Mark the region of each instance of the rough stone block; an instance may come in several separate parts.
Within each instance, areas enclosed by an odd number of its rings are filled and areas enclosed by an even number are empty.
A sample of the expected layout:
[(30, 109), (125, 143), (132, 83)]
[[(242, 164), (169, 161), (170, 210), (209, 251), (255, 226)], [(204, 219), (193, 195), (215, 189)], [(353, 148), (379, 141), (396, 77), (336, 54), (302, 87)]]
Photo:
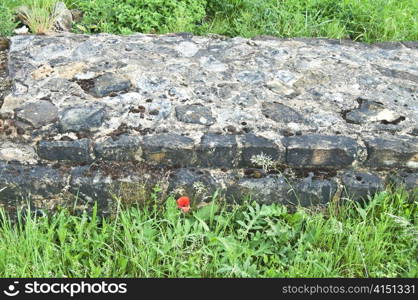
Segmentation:
[(229, 201), (233, 200), (239, 202), (249, 197), (253, 200), (263, 204), (280, 203), (286, 203), (290, 196), (291, 187), (283, 176), (269, 176), (271, 177), (259, 178), (261, 179), (245, 178), (240, 180), (236, 183), (232, 185), (227, 189), (226, 194)]
[(366, 200), (368, 199), (368, 196), (372, 196), (383, 188), (383, 183), (381, 179), (377, 176), (369, 173), (357, 172), (347, 172), (342, 175), (342, 180), (345, 190), (346, 194), (348, 198), (355, 201)]
[(337, 169), (349, 166), (353, 163), (357, 156), (358, 146), (357, 142), (353, 139), (348, 137), (338, 136), (311, 135), (307, 136), (302, 136), (288, 137), (284, 139), (284, 143), (287, 148), (287, 154), (286, 159), (289, 166), (297, 168), (316, 168)]
[(418, 189), (418, 173), (414, 173), (416, 174), (409, 174), (405, 179), (405, 185), (408, 190), (414, 190)]
[(97, 97), (104, 97), (114, 93), (126, 91), (131, 87), (131, 82), (126, 79), (110, 73), (107, 73), (95, 79), (94, 86), (91, 91), (92, 94)]
[(115, 140), (110, 138), (102, 142), (95, 145), (94, 149), (96, 157), (104, 160), (125, 161), (139, 161), (141, 158), (141, 152), (140, 143), (141, 139), (139, 137), (133, 136), (124, 135)]
[(67, 132), (71, 131), (76, 132), (81, 131), (85, 131), (89, 132), (96, 128), (100, 127), (103, 122), (105, 115), (105, 111), (102, 107), (88, 106), (75, 106), (77, 107), (72, 107), (65, 110), (61, 113), (59, 124), (60, 130), (62, 132)]
[(195, 124), (206, 125), (211, 125), (215, 123), (215, 119), (212, 115), (211, 109), (210, 108), (198, 105), (181, 105), (176, 107), (176, 116), (178, 120), (182, 122)]
[(55, 105), (48, 101), (41, 100), (31, 103), (27, 103), (16, 110), (16, 115), (17, 119), (30, 124), (35, 128), (39, 128), (48, 124), (52, 123), (58, 119), (58, 110)]
[(237, 143), (235, 135), (224, 135), (208, 133), (202, 136), (201, 142), (197, 149), (196, 153), (197, 153), (198, 166), (203, 167), (207, 167), (230, 168), (235, 166), (238, 159), (237, 152)]
[(251, 133), (249, 133), (242, 136), (240, 141), (242, 149), (241, 150), (241, 159), (239, 163), (239, 167), (252, 167), (255, 165), (251, 162), (251, 158), (257, 155), (263, 154), (269, 157), (274, 161), (284, 162), (285, 156), (285, 150), (282, 145), (278, 145), (273, 141), (260, 136), (255, 135)]
[(194, 159), (194, 153), (193, 149), (194, 145), (194, 140), (187, 137), (175, 134), (156, 134), (158, 135), (147, 136), (142, 140), (141, 146), (143, 154), (143, 158), (145, 162), (158, 165), (174, 166), (177, 167), (192, 166)]
[(263, 103), (262, 106), (262, 111), (263, 115), (271, 119), (276, 122), (287, 123), (293, 122), (294, 123), (302, 123), (304, 120), (300, 113), (299, 113), (295, 110), (292, 108), (282, 104), (278, 103)]
[(210, 173), (206, 170), (196, 169), (192, 168), (188, 169), (184, 168), (180, 168), (174, 172), (170, 178), (169, 191), (172, 192), (177, 192), (190, 197), (197, 196), (202, 202), (202, 197), (208, 196), (212, 196), (218, 186), (215, 180)]
[(14, 207), (16, 199), (23, 200), (27, 200), (29, 196), (32, 199), (39, 197), (44, 198), (52, 198), (62, 192), (68, 180), (69, 174), (66, 174), (61, 171), (49, 167), (29, 166), (15, 165), (0, 162), (0, 201), (9, 203)]
[(405, 136), (384, 136), (380, 137), (370, 137), (365, 139), (368, 151), (368, 158), (366, 162), (367, 166), (377, 169), (402, 168), (418, 169), (418, 138)]
[(40, 141), (38, 145), (38, 153), (39, 157), (47, 160), (70, 161), (78, 163), (91, 162), (90, 151), (90, 143), (91, 143), (89, 139), (79, 139), (81, 140), (69, 141)]
[(89, 170), (90, 166), (83, 166), (81, 167), (76, 167), (71, 170), (71, 177), (69, 191), (77, 199), (78, 209), (86, 210), (91, 210), (93, 206), (97, 203), (98, 210), (100, 215), (109, 215), (112, 209), (112, 205), (115, 196), (118, 197), (119, 183), (114, 181), (110, 176), (104, 176), (101, 172), (97, 171), (92, 172)]
[[(18, 162), (22, 164), (36, 164), (38, 161), (38, 157), (33, 147), (28, 145), (22, 144), (17, 144), (9, 142), (3, 142), (0, 145), (0, 161), (13, 162)], [(1, 170), (0, 175), (1, 177)]]
[(337, 185), (334, 181), (330, 180), (323, 180), (317, 179), (305, 178), (296, 183), (292, 184), (292, 191), (287, 199), (289, 204), (304, 206), (322, 205), (326, 204), (331, 201), (335, 194), (337, 190)]

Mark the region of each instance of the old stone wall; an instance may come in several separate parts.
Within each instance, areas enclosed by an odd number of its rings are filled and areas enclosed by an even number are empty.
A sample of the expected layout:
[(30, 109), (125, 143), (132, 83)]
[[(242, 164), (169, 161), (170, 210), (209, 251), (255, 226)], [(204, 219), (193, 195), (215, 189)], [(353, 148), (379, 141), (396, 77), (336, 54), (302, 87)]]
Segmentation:
[(175, 193), (190, 195), (196, 202), (218, 189), (230, 199), (239, 199), (248, 194), (260, 202), (276, 202), (307, 205), (325, 204), (334, 198), (350, 196), (357, 201), (381, 189), (389, 182), (403, 183), (410, 189), (418, 187), (418, 43), (390, 43), (373, 45), (324, 39), (226, 38), (218, 36), (200, 37), (185, 33), (158, 36), (139, 34), (129, 36), (95, 35), (16, 36), (11, 38), (7, 67), (12, 84), (11, 90), (0, 103), (0, 198), (3, 203), (12, 205), (17, 198), (30, 196), (35, 206), (51, 208), (73, 195), (86, 205), (98, 200), (105, 210), (112, 202), (112, 195), (134, 196), (139, 187), (158, 184)]

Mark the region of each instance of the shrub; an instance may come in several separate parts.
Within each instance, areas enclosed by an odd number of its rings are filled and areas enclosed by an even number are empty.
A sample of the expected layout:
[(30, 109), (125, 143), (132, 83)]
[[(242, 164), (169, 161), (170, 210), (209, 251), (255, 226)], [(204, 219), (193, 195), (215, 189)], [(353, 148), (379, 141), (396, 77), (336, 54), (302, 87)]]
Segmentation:
[(133, 32), (156, 33), (161, 33), (185, 31), (193, 31), (196, 25), (201, 22), (205, 15), (206, 0), (185, 0), (181, 1), (173, 0), (106, 0), (96, 1), (80, 0), (77, 4), (80, 9), (84, 12), (84, 16), (81, 26), (77, 27), (83, 31), (92, 32), (103, 32), (129, 34)]

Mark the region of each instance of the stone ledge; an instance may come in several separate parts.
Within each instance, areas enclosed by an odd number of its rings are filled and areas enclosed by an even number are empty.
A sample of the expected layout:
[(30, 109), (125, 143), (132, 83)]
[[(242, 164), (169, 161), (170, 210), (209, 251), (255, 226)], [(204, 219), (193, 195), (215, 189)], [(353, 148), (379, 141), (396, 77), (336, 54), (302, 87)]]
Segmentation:
[[(415, 175), (418, 168), (417, 133), (418, 124), (417, 87), (418, 72), (414, 66), (418, 58), (416, 43), (388, 43), (369, 45), (352, 42), (323, 39), (283, 39), (260, 37), (254, 39), (205, 37), (181, 34), (157, 35), (136, 34), (131, 36), (58, 34), (54, 36), (18, 36), (11, 38), (7, 64), (12, 88), (0, 103), (0, 164), (7, 167), (0, 169), (0, 181), (8, 185), (13, 182), (37, 194), (39, 189), (33, 188), (35, 175), (13, 178), (11, 168), (33, 170), (45, 184), (51, 184), (56, 172), (71, 180), (67, 190), (73, 192), (80, 187), (87, 198), (101, 197), (111, 202), (107, 188), (115, 183), (138, 184), (144, 179), (154, 183), (161, 169), (174, 175), (166, 180), (171, 189), (185, 185), (189, 194), (195, 189), (189, 185), (203, 183), (212, 192), (218, 188), (236, 195), (251, 194), (259, 201), (310, 204), (324, 204), (340, 193), (343, 184), (347, 193), (355, 200), (363, 199), (371, 192), (381, 190), (388, 172), (406, 174), (401, 181), (411, 188), (416, 184)], [(289, 184), (300, 192), (299, 198), (288, 193)], [(267, 169), (263, 170), (253, 161), (257, 155)], [(284, 174), (295, 174), (286, 178), (275, 175), (271, 168)], [(88, 185), (96, 191), (90, 193)], [(67, 167), (55, 169), (59, 165)]]
[[(0, 163), (1, 174), (0, 179), (1, 186), (5, 188), (0, 194), (0, 198), (9, 201), (31, 197), (35, 199), (42, 199), (46, 202), (72, 195), (89, 207), (97, 200), (103, 208), (111, 206), (116, 196), (125, 201), (134, 201), (130, 199), (122, 199), (128, 195), (136, 195), (151, 190), (153, 186), (159, 185), (165, 193), (170, 193), (176, 196), (187, 195), (195, 201), (203, 201), (210, 198), (216, 190), (229, 201), (240, 202), (249, 197), (253, 200), (262, 203), (279, 203), (292, 206), (297, 205), (305, 206), (320, 205), (325, 205), (336, 199), (343, 201), (348, 197), (355, 201), (367, 201), (368, 197), (381, 190), (388, 184), (392, 184), (393, 178), (380, 173), (348, 172), (342, 173), (330, 178), (315, 177), (312, 173), (308, 177), (298, 178), (277, 174), (265, 174), (260, 178), (254, 178), (246, 176), (244, 170), (226, 171), (215, 169), (182, 168), (176, 169), (146, 169), (141, 165), (137, 165), (126, 162), (121, 164), (74, 167), (62, 167), (56, 168), (37, 166), (36, 167)], [(397, 182), (408, 190), (417, 192), (417, 173), (406, 173), (401, 177), (397, 176)]]

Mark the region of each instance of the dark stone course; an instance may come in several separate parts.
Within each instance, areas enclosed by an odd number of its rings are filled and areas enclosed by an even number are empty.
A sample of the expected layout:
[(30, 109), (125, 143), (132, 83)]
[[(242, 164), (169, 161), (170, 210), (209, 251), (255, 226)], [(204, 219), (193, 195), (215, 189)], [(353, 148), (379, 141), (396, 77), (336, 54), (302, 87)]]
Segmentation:
[(368, 150), (368, 158), (365, 164), (370, 167), (377, 169), (407, 168), (410, 169), (418, 169), (418, 138), (414, 137), (397, 135), (399, 136), (389, 136), (369, 137), (364, 139)]
[(337, 190), (337, 184), (332, 180), (323, 180), (317, 179), (305, 178), (296, 183), (292, 185), (292, 192), (291, 190), (288, 200), (289, 204), (304, 206), (324, 205), (330, 202), (333, 198)]
[(357, 172), (350, 171), (342, 175), (342, 181), (345, 188), (345, 192), (346, 196), (355, 201), (368, 200), (368, 196), (371, 196), (383, 189), (383, 181), (377, 176), (371, 173)]
[(187, 137), (175, 134), (156, 134), (158, 135), (145, 136), (141, 144), (143, 158), (146, 163), (157, 165), (162, 165), (179, 167), (192, 166), (194, 162), (194, 140)]
[(92, 94), (97, 97), (102, 97), (107, 96), (113, 93), (116, 93), (126, 91), (131, 87), (131, 82), (128, 80), (111, 73), (105, 73), (105, 74), (95, 79), (94, 86), (91, 91)]
[(203, 167), (207, 167), (230, 168), (236, 165), (235, 161), (237, 158), (237, 143), (235, 135), (224, 135), (209, 133), (202, 135), (201, 142), (196, 151), (197, 155), (197, 162), (198, 166)]
[(179, 121), (186, 123), (198, 124), (203, 125), (211, 125), (215, 123), (215, 119), (213, 118), (212, 113), (210, 108), (198, 105), (182, 105), (176, 107), (176, 116)]
[(35, 128), (39, 128), (46, 125), (52, 123), (57, 120), (58, 116), (58, 110), (55, 105), (48, 101), (43, 100), (39, 100), (31, 103), (27, 103), (16, 110), (16, 118), (24, 122), (28, 123)]
[(123, 135), (116, 140), (109, 138), (101, 143), (97, 143), (94, 148), (95, 154), (97, 158), (105, 160), (122, 161), (139, 161), (141, 156), (140, 145), (141, 138), (134, 136)]
[(48, 160), (69, 161), (79, 163), (89, 162), (92, 160), (90, 156), (90, 143), (91, 143), (89, 139), (79, 139), (81, 140), (69, 141), (40, 141), (38, 145), (38, 155), (42, 158)]
[(293, 122), (296, 123), (301, 123), (304, 121), (303, 118), (298, 112), (291, 108), (285, 105), (278, 103), (263, 103), (262, 106), (262, 111), (263, 115), (271, 119), (276, 122), (287, 123)]
[(251, 161), (252, 156), (263, 154), (270, 157), (273, 161), (277, 161), (284, 162), (285, 158), (285, 151), (279, 151), (279, 146), (272, 141), (263, 137), (258, 136), (251, 133), (249, 133), (242, 136), (241, 139), (242, 150), (241, 159), (238, 166), (243, 168), (250, 167), (255, 167)]
[(81, 106), (69, 108), (63, 111), (60, 115), (59, 127), (61, 132), (67, 132), (71, 131), (75, 132), (82, 131), (92, 131), (96, 128), (100, 127), (103, 122), (105, 115), (105, 111), (102, 107), (84, 106), (86, 107)]
[(300, 136), (286, 137), (283, 141), (287, 149), (286, 161), (289, 166), (297, 168), (318, 168), (337, 169), (349, 166), (353, 163), (356, 157), (359, 146), (355, 140), (349, 137), (338, 136), (310, 135), (308, 136)]

